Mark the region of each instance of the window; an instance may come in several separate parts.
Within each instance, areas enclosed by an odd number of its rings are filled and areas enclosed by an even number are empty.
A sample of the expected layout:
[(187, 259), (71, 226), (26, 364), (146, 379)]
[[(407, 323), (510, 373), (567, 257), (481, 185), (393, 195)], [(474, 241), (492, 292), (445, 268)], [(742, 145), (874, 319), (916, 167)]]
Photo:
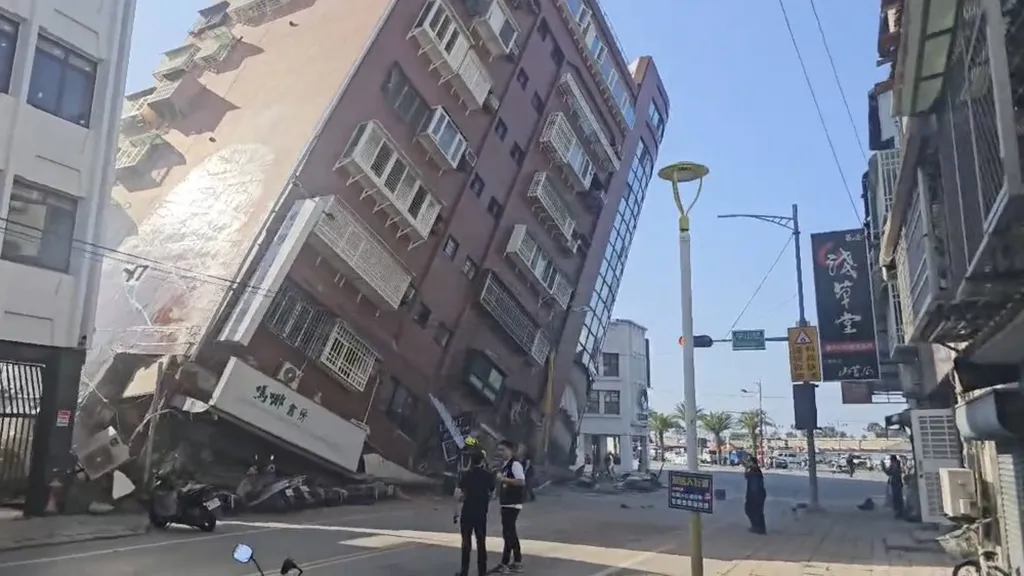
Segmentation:
[(510, 151), (510, 155), (514, 160), (517, 166), (522, 166), (525, 159), (525, 152), (521, 146), (517, 143), (514, 143)]
[(479, 174), (474, 174), (470, 181), (469, 188), (477, 198), (481, 197), (483, 192), (485, 188), (485, 184), (483, 180)]
[(413, 317), (415, 323), (422, 327), (426, 327), (429, 322), (431, 315), (431, 309), (421, 302), (418, 306), (417, 310)]
[(434, 112), (433, 119), (428, 129), (430, 135), (443, 155), (448, 159), (452, 166), (457, 166), (467, 146), (465, 138), (451, 117), (442, 107), (437, 107)]
[(416, 437), (419, 407), (420, 401), (399, 381), (393, 376), (390, 380), (392, 386), (390, 394), (386, 396), (385, 413), (388, 420), (392, 423), (405, 435), (411, 437)]
[(464, 380), (471, 386), (492, 402), (496, 401), (503, 386), (506, 374), (498, 368), (486, 354), (478, 350), (468, 349), (466, 356), (466, 363), (464, 369)]
[(619, 355), (615, 353), (602, 353), (602, 375), (608, 377), (619, 377)]
[(84, 127), (89, 127), (96, 77), (96, 63), (43, 36), (39, 36), (31, 74), (28, 103), (36, 108)]
[(465, 259), (464, 264), (462, 268), (462, 272), (464, 276), (470, 280), (474, 279), (479, 269), (478, 264), (469, 257), (467, 256)]
[(499, 118), (496, 123), (494, 129), (495, 134), (498, 136), (499, 140), (503, 141), (506, 137), (508, 128), (506, 124), (503, 120)]
[(487, 212), (496, 219), (498, 219), (501, 217), (503, 210), (501, 203), (497, 201), (493, 196), (489, 201), (487, 208)]
[(449, 235), (446, 239), (443, 249), (444, 254), (450, 259), (448, 260), (454, 260), (459, 248), (460, 244), (453, 236)]
[(441, 348), (446, 348), (452, 336), (452, 332), (444, 323), (440, 323), (436, 329), (434, 337), (434, 342), (438, 344)]
[(519, 84), (521, 88), (526, 89), (529, 81), (529, 76), (524, 69), (520, 68), (517, 73), (516, 78), (517, 83)]
[(69, 270), (77, 210), (77, 200), (69, 196), (30, 186), (16, 180), (12, 189), (7, 225), (0, 254), (1, 259), (61, 272)]
[(539, 113), (542, 113), (544, 108), (544, 100), (538, 92), (535, 92), (531, 99), (531, 104), (534, 110)]
[(551, 59), (557, 67), (561, 67), (564, 63), (565, 59), (565, 56), (561, 48), (557, 44), (552, 47), (550, 54)]
[(414, 300), (417, 293), (416, 287), (411, 284), (407, 287), (399, 306), (406, 305)]
[(665, 128), (665, 122), (664, 117), (658, 108), (656, 102), (652, 100), (649, 107), (648, 114), (649, 119), (653, 127), (658, 140), (660, 143), (663, 137)]
[(418, 134), (427, 122), (432, 111), (426, 101), (411, 84), (408, 78), (399, 65), (395, 63), (387, 74), (381, 88), (385, 102), (392, 107), (401, 119)]
[(603, 394), (603, 414), (616, 415), (620, 414), (620, 391), (604, 391)]
[(18, 24), (0, 15), (0, 93), (5, 93), (9, 92), (12, 72), (18, 36), (19, 27)]
[(600, 392), (596, 390), (591, 390), (588, 394), (586, 412), (596, 414), (600, 413)]
[(550, 34), (550, 28), (548, 23), (546, 19), (542, 17), (538, 26), (538, 34), (542, 41), (546, 41)]

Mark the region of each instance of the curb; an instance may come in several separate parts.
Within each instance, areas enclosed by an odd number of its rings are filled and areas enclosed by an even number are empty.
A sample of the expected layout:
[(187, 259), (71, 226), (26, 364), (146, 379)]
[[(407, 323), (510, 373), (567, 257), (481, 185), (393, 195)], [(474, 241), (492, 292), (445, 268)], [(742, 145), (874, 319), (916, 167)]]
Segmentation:
[(148, 522), (136, 526), (124, 527), (113, 530), (104, 530), (91, 533), (87, 532), (64, 534), (57, 533), (37, 538), (30, 538), (22, 541), (8, 542), (0, 542), (0, 553), (53, 546), (72, 544), (85, 542), (117, 539), (146, 534), (150, 527)]

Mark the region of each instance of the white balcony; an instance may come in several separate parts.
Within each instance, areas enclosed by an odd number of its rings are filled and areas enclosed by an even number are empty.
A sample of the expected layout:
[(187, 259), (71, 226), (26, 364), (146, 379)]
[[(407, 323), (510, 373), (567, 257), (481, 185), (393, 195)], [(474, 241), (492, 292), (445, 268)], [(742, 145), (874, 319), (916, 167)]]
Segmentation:
[(230, 52), (238, 40), (228, 27), (219, 27), (208, 30), (199, 41), (200, 48), (195, 57), (195, 65), (205, 69), (212, 68), (222, 61)]
[(473, 50), (469, 50), (460, 65), (456, 74), (448, 79), (451, 83), (455, 93), (470, 112), (482, 107), (493, 85), (493, 81), (484, 63)]
[(473, 28), (478, 34), (493, 58), (507, 55), (515, 49), (520, 30), (513, 14), (503, 0), (491, 0), (485, 12), (476, 16), (473, 21)]
[(537, 172), (531, 182), (527, 195), (535, 207), (540, 209), (538, 216), (542, 222), (546, 224), (554, 237), (571, 252), (575, 252), (578, 246), (578, 241), (573, 238), (576, 223), (573, 213), (550, 174), (546, 172)]
[(371, 196), (375, 199), (374, 212), (384, 210), (388, 216), (387, 225), (397, 225), (397, 237), (409, 236), (411, 248), (425, 241), (441, 209), (441, 203), (429, 190), (409, 159), (401, 151), (396, 142), (375, 119), (358, 126), (335, 168), (344, 168), (350, 175), (348, 184), (358, 183), (365, 189), (360, 198)]
[(617, 171), (621, 162), (619, 154), (610, 143), (601, 125), (586, 98), (574, 75), (571, 71), (567, 71), (560, 80), (559, 87), (571, 110), (574, 115), (602, 165), (607, 171)]
[(338, 197), (333, 197), (314, 228), (315, 235), (335, 255), (340, 259), (343, 274), (355, 283), (361, 292), (392, 310), (397, 309), (413, 277), (402, 262), (357, 214)]
[(150, 89), (133, 98), (126, 97), (123, 104), (122, 113), (120, 120), (120, 129), (123, 135), (127, 137), (131, 137), (136, 136), (148, 130), (148, 120), (146, 114), (148, 104), (152, 91), (154, 90)]
[(421, 47), (420, 54), (426, 54), (431, 62), (431, 70), (437, 69), (444, 79), (455, 75), (471, 47), (470, 33), (462, 24), (453, 8), (444, 0), (428, 0), (422, 9), (409, 35), (417, 40)]
[(554, 164), (560, 167), (568, 182), (575, 191), (587, 191), (596, 172), (592, 161), (573, 131), (569, 122), (565, 115), (560, 112), (550, 114), (541, 132), (540, 141), (542, 149), (547, 153)]
[(153, 76), (161, 81), (165, 77), (186, 71), (191, 68), (195, 61), (196, 54), (200, 51), (200, 47), (194, 44), (189, 43), (164, 53), (162, 61), (153, 72)]
[(515, 297), (509, 288), (500, 281), (493, 271), (489, 271), (480, 294), (480, 303), (516, 343), (540, 366), (546, 362), (551, 349), (551, 343), (538, 324)]
[(251, 24), (269, 14), (274, 10), (287, 4), (289, 0), (231, 0), (227, 13), (234, 22), (245, 24)]
[(564, 309), (568, 307), (573, 291), (573, 286), (571, 282), (562, 271), (558, 269), (553, 260), (539, 245), (535, 239), (530, 235), (526, 225), (521, 224), (513, 226), (513, 231), (506, 249), (506, 254), (513, 258), (519, 268), (529, 275), (531, 283), (535, 285), (544, 295), (543, 299), (552, 298)]
[(143, 135), (121, 141), (115, 163), (115, 167), (117, 170), (137, 168), (142, 165), (148, 160), (150, 153), (161, 145), (166, 144), (166, 140), (160, 135), (153, 133), (148, 133)]
[(451, 117), (443, 107), (436, 107), (426, 128), (418, 137), (419, 141), (427, 148), (428, 152), (437, 162), (442, 169), (456, 169), (467, 147), (467, 141)]

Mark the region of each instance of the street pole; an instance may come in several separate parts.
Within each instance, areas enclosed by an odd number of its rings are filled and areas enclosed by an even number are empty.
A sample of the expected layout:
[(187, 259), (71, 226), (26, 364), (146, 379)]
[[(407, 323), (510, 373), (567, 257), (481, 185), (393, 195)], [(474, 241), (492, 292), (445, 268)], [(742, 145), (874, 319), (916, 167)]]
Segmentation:
[(757, 388), (758, 404), (759, 430), (759, 443), (761, 460), (761, 464), (763, 467), (767, 456), (766, 452), (765, 431), (765, 414), (763, 406), (763, 395), (762, 382), (757, 380), (756, 384)]
[[(807, 327), (801, 251), (798, 206), (795, 202), (792, 206), (792, 230), (794, 242), (797, 282), (797, 287), (799, 318), (799, 327)], [(810, 509), (815, 510), (820, 508), (816, 458), (815, 431), (813, 427), (806, 431), (808, 462), (808, 471), (810, 495)], [(805, 381), (801, 385), (815, 386), (815, 384)]]
[[(682, 162), (670, 165), (659, 171), (659, 177), (671, 182), (674, 199), (679, 213), (678, 225), (681, 286), (681, 305), (682, 319), (684, 400), (686, 432), (686, 455), (687, 471), (699, 472), (697, 421), (697, 405), (695, 380), (692, 293), (691, 243), (689, 214), (700, 195), (703, 179), (709, 171), (705, 166)], [(701, 512), (691, 511), (690, 516), (690, 576), (703, 576), (702, 525)], [(688, 208), (683, 207), (677, 184), (698, 179), (698, 187), (696, 195)]]

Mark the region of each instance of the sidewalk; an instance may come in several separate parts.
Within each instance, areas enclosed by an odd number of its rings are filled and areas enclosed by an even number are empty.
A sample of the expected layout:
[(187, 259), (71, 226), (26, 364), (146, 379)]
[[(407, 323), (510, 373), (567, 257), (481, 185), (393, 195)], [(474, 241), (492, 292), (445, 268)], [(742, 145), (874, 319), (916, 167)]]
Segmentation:
[(126, 537), (146, 533), (148, 526), (148, 520), (145, 515), (133, 515), (111, 514), (109, 515), (74, 515), (33, 518), (0, 518), (0, 551), (14, 550), (42, 546), (64, 544), (87, 541)]

